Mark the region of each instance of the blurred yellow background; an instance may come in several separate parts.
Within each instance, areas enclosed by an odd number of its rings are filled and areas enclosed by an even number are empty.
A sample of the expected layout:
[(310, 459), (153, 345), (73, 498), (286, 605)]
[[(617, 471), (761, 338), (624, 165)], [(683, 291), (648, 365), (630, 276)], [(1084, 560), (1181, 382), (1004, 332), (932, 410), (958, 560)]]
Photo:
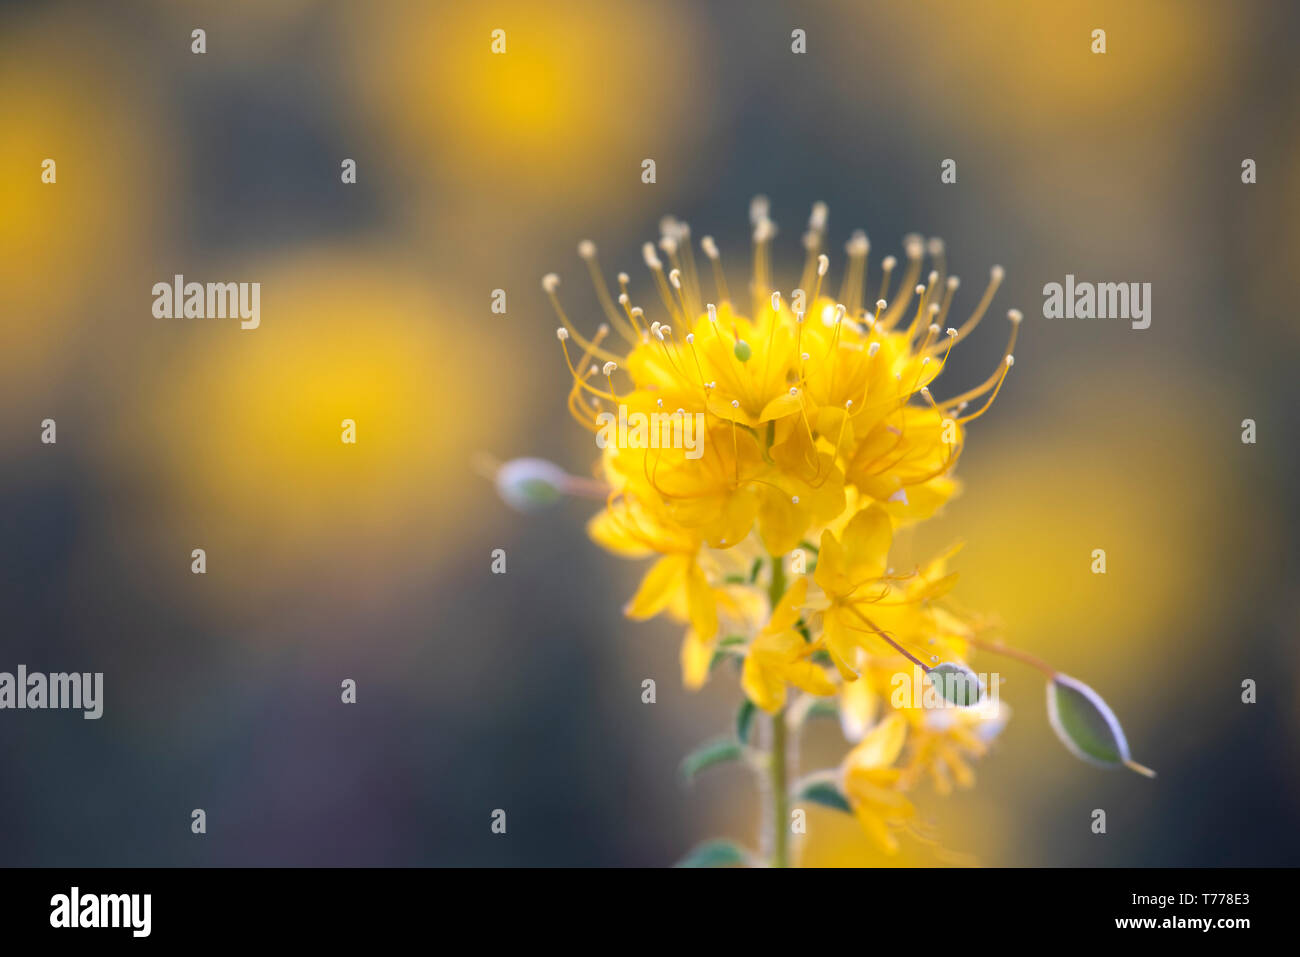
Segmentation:
[[(1288, 4), (1114, 3), (351, 3), (304, 0), (267, 4), (158, 2), (55, 2), (0, 10), (0, 99), (8, 122), (0, 151), (0, 436), (4, 443), (6, 661), (109, 672), (114, 697), (97, 744), (65, 724), (3, 725), (0, 744), (21, 770), (0, 786), (0, 810), (30, 826), (2, 863), (667, 864), (713, 833), (752, 840), (756, 802), (742, 772), (718, 772), (684, 793), (674, 777), (680, 755), (729, 723), (737, 697), (722, 681), (693, 696), (679, 687), (675, 628), (619, 618), (641, 572), (585, 541), (581, 501), (526, 518), (507, 512), (472, 466), (476, 455), (541, 455), (585, 475), (597, 451), (564, 411), (568, 380), (539, 278), (560, 271), (571, 316), (586, 331), (600, 320), (575, 244), (596, 240), (605, 266), (648, 288), (638, 248), (669, 212), (719, 240), (734, 289), (745, 281), (749, 197), (771, 196), (781, 288), (798, 282), (801, 229), (813, 201), (828, 202), (833, 252), (859, 227), (872, 236), (872, 272), (908, 231), (944, 236), (964, 313), (992, 263), (1008, 270), (995, 310), (1026, 311), (1015, 369), (992, 412), (971, 427), (961, 497), (901, 546), (920, 555), (959, 539), (960, 602), (1000, 620), (1005, 637), (1097, 687), (1123, 720), (1136, 757), (1160, 770), (1156, 782), (1098, 772), (1065, 754), (1047, 727), (1040, 679), (1011, 667), (1002, 693), (1014, 716), (970, 792), (918, 798), (944, 849), (913, 843), (898, 860), (876, 857), (848, 819), (817, 810), (802, 854), (805, 864), (1297, 864), (1296, 631), (1296, 268), (1300, 263), (1298, 12)], [(1153, 283), (1153, 326), (1041, 319), (1041, 288), (1065, 277)], [(262, 326), (245, 332), (234, 321), (154, 319), (150, 287), (179, 273), (195, 280), (261, 282)], [(197, 790), (242, 824), (232, 841), (199, 850), (150, 823)], [(120, 831), (78, 844), (78, 806), (49, 754), (69, 754), (111, 791)], [(982, 379), (1000, 354), (1003, 330), (984, 329), (954, 355), (945, 379), (957, 391)], [(837, 728), (823, 722), (804, 745), (805, 770), (843, 754)], [(342, 717), (331, 705), (342, 677), (358, 678), (364, 709)], [(492, 807), (512, 808), (512, 841), (492, 843), (486, 824)], [(1111, 808), (1111, 834), (1099, 839), (1087, 827), (1092, 807)], [(1260, 681), (1260, 704), (1240, 704), (1242, 679)], [(43, 418), (58, 420), (57, 446), (39, 444)], [(194, 547), (207, 549), (209, 574), (189, 574)], [(489, 574), (491, 549), (510, 555), (506, 576)], [(658, 680), (659, 704), (639, 703), (645, 677)], [(1089, 573), (1092, 549), (1107, 549), (1107, 575)], [(343, 418), (357, 421), (356, 447), (338, 441)], [(1241, 444), (1242, 419), (1258, 421), (1258, 445)], [(1258, 161), (1259, 183), (1240, 182), (1245, 157)], [(957, 184), (939, 182), (944, 158), (957, 160)], [(791, 53), (791, 30), (806, 30), (808, 53)], [(357, 160), (357, 184), (340, 182), (343, 159)], [(40, 181), (44, 158), (57, 159), (57, 184)], [(506, 55), (490, 53), (492, 30), (506, 30)], [(1107, 53), (1089, 52), (1095, 28), (1107, 30)], [(642, 159), (656, 159), (657, 182), (641, 182)], [(207, 53), (190, 52), (194, 28), (206, 30)], [(506, 315), (490, 311), (494, 289), (508, 293)]]

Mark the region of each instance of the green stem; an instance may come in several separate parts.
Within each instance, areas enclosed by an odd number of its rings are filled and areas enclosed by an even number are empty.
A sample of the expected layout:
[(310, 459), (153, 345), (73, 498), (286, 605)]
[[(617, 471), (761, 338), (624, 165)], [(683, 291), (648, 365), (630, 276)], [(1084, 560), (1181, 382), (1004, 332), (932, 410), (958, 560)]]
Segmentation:
[(770, 769), (773, 815), (772, 823), (773, 833), (773, 867), (784, 868), (789, 866), (788, 786), (786, 761), (787, 739), (786, 715), (784, 709), (772, 716), (772, 748), (770, 758)]
[[(769, 757), (769, 771), (772, 796), (772, 867), (782, 868), (789, 867), (789, 800), (787, 774), (787, 726), (785, 708), (772, 716), (771, 751)], [(773, 613), (785, 591), (785, 571), (782, 557), (772, 557), (772, 574), (769, 589), (770, 603)]]

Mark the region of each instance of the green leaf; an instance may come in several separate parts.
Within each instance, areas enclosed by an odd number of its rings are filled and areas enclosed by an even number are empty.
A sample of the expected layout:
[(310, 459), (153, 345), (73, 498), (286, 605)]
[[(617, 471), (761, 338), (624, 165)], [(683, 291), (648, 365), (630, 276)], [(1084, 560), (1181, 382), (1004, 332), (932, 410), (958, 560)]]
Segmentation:
[(945, 662), (929, 670), (928, 677), (932, 686), (939, 695), (947, 701), (958, 706), (965, 707), (977, 704), (982, 696), (979, 679), (975, 673), (961, 663)]
[(736, 717), (736, 728), (737, 738), (743, 745), (748, 743), (753, 720), (757, 712), (757, 707), (746, 697), (738, 709)]
[(1059, 674), (1054, 676), (1047, 686), (1047, 703), (1049, 720), (1055, 733), (1070, 752), (1087, 762), (1106, 767), (1126, 766), (1149, 777), (1154, 777), (1154, 772), (1131, 760), (1128, 745), (1120, 723), (1105, 701), (1090, 687), (1069, 676)]
[(688, 868), (708, 868), (742, 866), (750, 864), (750, 855), (744, 848), (732, 841), (725, 839), (715, 839), (704, 842), (696, 847), (677, 863), (675, 867)]
[(720, 640), (717, 643), (709, 664), (709, 674), (726, 658), (735, 658), (739, 660), (743, 655), (741, 648), (747, 641), (743, 636), (733, 635)]
[(685, 782), (690, 783), (699, 773), (712, 766), (740, 759), (743, 753), (742, 746), (728, 735), (704, 742), (682, 760), (680, 771)]
[(800, 790), (797, 797), (846, 813), (852, 813), (852, 809), (847, 799), (834, 783), (827, 781), (817, 781), (806, 786)]

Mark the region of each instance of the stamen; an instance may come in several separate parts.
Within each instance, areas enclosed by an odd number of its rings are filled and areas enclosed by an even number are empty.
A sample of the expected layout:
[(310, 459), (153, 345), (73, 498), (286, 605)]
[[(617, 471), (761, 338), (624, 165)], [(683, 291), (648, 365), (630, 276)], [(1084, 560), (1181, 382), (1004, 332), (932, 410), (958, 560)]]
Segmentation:
[(719, 251), (714, 240), (711, 236), (706, 236), (701, 239), (701, 247), (711, 264), (719, 300), (724, 303), (730, 303), (730, 298), (724, 272), (721, 267)]
[(983, 317), (995, 294), (1004, 276), (1004, 269), (1000, 266), (995, 264), (990, 271), (990, 279), (983, 296), (972, 315), (958, 330), (957, 343), (965, 338), (978, 324)]
[(643, 257), (654, 278), (662, 300), (671, 317), (675, 320), (678, 318), (677, 309), (665, 276), (662, 263), (655, 251), (653, 243), (647, 242), (643, 245)]
[(578, 254), (587, 264), (598, 299), (608, 321), (630, 345), (635, 345), (637, 340), (634, 330), (629, 329), (621, 316), (619, 316), (598, 263), (596, 246), (592, 241), (583, 239), (578, 246)]
[(560, 303), (556, 291), (560, 283), (559, 275), (550, 272), (542, 278), (542, 286), (563, 326), (582, 348), (603, 359), (616, 359), (615, 354), (603, 349), (595, 342), (587, 339), (580, 334), (569, 320)]
[(848, 266), (842, 284), (839, 298), (844, 301), (849, 311), (856, 315), (863, 296), (863, 286), (866, 274), (866, 263), (870, 248), (870, 244), (865, 232), (859, 230), (854, 232), (847, 243), (845, 248), (849, 258)]
[(879, 295), (879, 301), (882, 302), (886, 301), (888, 291), (890, 278), (897, 261), (895, 257), (891, 255), (882, 260), (882, 267), (883, 275), (881, 287)]

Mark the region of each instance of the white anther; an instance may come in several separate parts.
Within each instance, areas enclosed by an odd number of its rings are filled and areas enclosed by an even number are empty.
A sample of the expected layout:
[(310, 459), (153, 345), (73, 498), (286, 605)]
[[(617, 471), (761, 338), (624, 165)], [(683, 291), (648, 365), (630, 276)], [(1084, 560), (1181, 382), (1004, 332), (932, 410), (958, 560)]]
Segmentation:
[(581, 258), (588, 259), (595, 257), (596, 253), (596, 246), (592, 241), (584, 239), (578, 245), (578, 253)]
[(618, 366), (616, 362), (613, 361), (609, 361), (604, 364), (602, 371), (606, 377), (610, 376), (617, 370)]
[(1022, 321), (1023, 317), (1022, 313), (1016, 309), (1012, 309), (1008, 311), (1008, 319), (1014, 323), (1019, 323)]
[(560, 284), (560, 280), (558, 275), (554, 273), (548, 273), (542, 279), (542, 288), (548, 293), (553, 293)]
[(556, 328), (556, 334), (558, 339), (563, 342), (569, 338), (569, 332), (563, 327)]
[(771, 298), (771, 303), (773, 311), (779, 312), (781, 305), (781, 297), (779, 291), (773, 291)]

